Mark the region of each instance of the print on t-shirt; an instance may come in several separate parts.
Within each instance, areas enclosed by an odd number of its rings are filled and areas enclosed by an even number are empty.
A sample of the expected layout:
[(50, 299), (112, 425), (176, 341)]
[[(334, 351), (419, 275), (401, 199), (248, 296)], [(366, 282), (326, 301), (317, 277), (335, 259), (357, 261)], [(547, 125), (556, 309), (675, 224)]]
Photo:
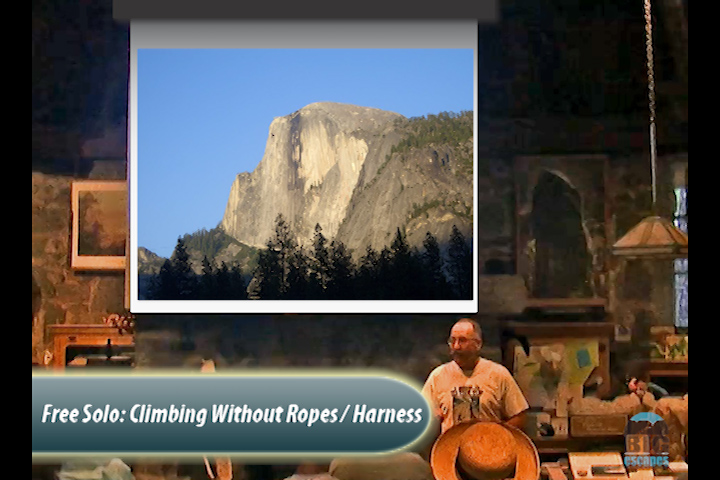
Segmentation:
[(456, 424), (473, 420), (480, 419), (481, 412), (480, 405), (480, 398), (482, 391), (478, 386), (462, 386), (454, 387), (451, 391), (453, 401), (452, 405), (453, 411), (453, 423)]

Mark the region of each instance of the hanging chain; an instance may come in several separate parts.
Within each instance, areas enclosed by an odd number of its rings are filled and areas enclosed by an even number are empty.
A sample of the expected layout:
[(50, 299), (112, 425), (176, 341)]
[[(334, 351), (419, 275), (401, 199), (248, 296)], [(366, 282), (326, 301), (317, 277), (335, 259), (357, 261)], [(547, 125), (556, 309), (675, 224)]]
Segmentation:
[(653, 214), (656, 214), (656, 200), (657, 196), (656, 181), (656, 138), (655, 115), (655, 92), (654, 69), (653, 53), (652, 34), (652, 21), (650, 0), (644, 0), (646, 42), (647, 67), (648, 85), (648, 91), (650, 118), (650, 142), (652, 185), (652, 204)]
[(648, 90), (650, 114), (650, 121), (655, 122), (655, 97), (654, 66), (653, 52), (652, 35), (652, 21), (650, 0), (645, 0), (645, 18), (646, 24), (645, 28), (646, 34), (646, 46), (647, 66), (648, 86)]

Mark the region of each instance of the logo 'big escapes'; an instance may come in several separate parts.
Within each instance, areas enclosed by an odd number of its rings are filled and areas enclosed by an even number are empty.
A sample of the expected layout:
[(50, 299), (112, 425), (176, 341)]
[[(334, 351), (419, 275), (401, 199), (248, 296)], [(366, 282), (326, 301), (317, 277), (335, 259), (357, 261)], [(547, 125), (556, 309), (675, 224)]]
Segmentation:
[[(631, 463), (640, 466), (645, 466), (640, 464), (658, 465), (666, 463), (669, 447), (668, 428), (661, 416), (651, 412), (642, 412), (632, 417), (628, 423), (625, 430), (625, 451), (626, 463)], [(655, 458), (655, 462), (638, 461), (640, 456), (646, 459)], [(636, 461), (628, 462), (632, 458)]]

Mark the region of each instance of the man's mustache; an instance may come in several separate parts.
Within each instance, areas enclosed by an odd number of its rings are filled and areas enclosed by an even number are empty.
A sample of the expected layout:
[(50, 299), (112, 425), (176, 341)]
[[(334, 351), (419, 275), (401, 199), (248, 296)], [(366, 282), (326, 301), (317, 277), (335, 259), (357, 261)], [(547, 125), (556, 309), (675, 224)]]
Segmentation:
[(460, 351), (454, 350), (450, 350), (450, 356), (453, 358), (464, 358), (471, 357), (477, 354), (476, 352)]

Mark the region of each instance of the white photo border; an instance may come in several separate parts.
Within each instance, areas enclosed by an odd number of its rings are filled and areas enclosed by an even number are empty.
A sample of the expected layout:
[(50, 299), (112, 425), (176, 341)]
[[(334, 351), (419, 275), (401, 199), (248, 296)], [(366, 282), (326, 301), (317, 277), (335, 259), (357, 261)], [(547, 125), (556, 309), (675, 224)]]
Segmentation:
[[(478, 312), (478, 269), (477, 168), (474, 169), (473, 188), (473, 296), (471, 300), (436, 300), (432, 301), (404, 300), (316, 300), (222, 300), (202, 301), (139, 300), (138, 295), (138, 234), (137, 169), (138, 154), (137, 83), (137, 51), (142, 48), (298, 48), (346, 48), (465, 48), (474, 50), (474, 138), (476, 143), (478, 131), (477, 103), (478, 95), (478, 21), (472, 20), (364, 21), (355, 20), (311, 21), (173, 21), (131, 20), (130, 25), (130, 64), (128, 122), (128, 170), (130, 213), (129, 267), (130, 309), (131, 313), (207, 313), (270, 314), (290, 313), (301, 314), (453, 314), (458, 313), (473, 314)], [(477, 142), (472, 156), (477, 167)]]

